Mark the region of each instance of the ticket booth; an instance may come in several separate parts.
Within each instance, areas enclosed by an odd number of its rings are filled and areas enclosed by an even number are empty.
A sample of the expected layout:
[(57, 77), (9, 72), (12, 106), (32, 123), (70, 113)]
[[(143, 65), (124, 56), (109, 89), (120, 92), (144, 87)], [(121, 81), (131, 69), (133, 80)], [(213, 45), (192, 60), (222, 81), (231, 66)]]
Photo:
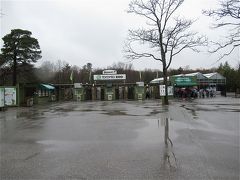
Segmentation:
[(145, 91), (144, 82), (136, 82), (135, 91), (135, 100), (144, 100), (145, 98)]
[(117, 99), (116, 98), (115, 89), (112, 84), (113, 83), (107, 83), (105, 89), (105, 100), (110, 101)]
[(74, 100), (79, 101), (83, 101), (85, 98), (84, 94), (85, 94), (84, 88), (81, 83), (75, 83), (74, 86)]
[[(113, 86), (113, 82), (119, 81), (123, 80), (122, 81), (126, 80), (126, 74), (117, 74), (117, 71), (115, 70), (105, 70), (100, 74), (94, 75), (94, 80), (96, 83), (96, 85), (98, 85), (97, 82), (101, 81), (105, 84), (104, 85), (103, 91), (101, 88), (101, 100), (102, 98), (102, 93), (104, 96), (104, 100), (110, 101), (115, 100), (117, 96), (117, 99), (123, 98), (124, 90), (123, 92), (123, 87), (120, 88), (120, 90), (118, 85)], [(99, 96), (97, 93), (97, 97), (99, 97), (100, 93), (99, 92)]]
[(123, 100), (124, 98), (124, 86), (120, 86), (122, 85), (118, 86), (120, 85), (116, 86), (115, 89), (115, 94), (116, 100)]

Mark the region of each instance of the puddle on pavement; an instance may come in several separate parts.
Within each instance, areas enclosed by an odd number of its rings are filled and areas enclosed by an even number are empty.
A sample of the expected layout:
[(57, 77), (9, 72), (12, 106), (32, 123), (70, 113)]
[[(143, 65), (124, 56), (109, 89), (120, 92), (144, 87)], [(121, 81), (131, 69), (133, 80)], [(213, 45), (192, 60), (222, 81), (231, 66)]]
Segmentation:
[(128, 114), (126, 114), (126, 112), (119, 110), (108, 110), (110, 111), (104, 110), (105, 111), (100, 114), (103, 114), (113, 116), (131, 116)]
[(165, 110), (159, 110), (160, 108), (156, 109), (154, 109), (148, 114), (145, 116), (150, 116), (157, 115), (163, 113), (165, 113)]
[[(137, 130), (139, 134), (138, 140), (141, 141), (145, 141), (149, 143), (162, 143), (164, 142), (164, 138), (166, 127), (166, 125), (168, 125), (169, 133), (169, 138), (171, 138), (170, 136), (173, 134), (175, 138), (176, 136), (175, 132), (171, 131), (171, 125), (173, 122), (169, 121), (172, 119), (168, 118), (165, 118), (165, 115), (162, 116), (164, 117), (148, 118), (147, 118), (143, 120), (147, 122), (147, 126), (144, 127)], [(169, 140), (171, 141), (171, 139)], [(171, 143), (173, 142), (169, 142)]]
[(45, 149), (46, 152), (59, 151), (69, 150), (76, 146), (76, 143), (70, 141), (66, 141), (50, 140), (41, 140), (43, 141), (38, 141), (35, 143), (41, 144), (45, 146), (46, 146)]
[(192, 108), (191, 106), (191, 108), (186, 105), (187, 104), (183, 104), (179, 107), (181, 107), (185, 109), (190, 112), (193, 118), (194, 119), (198, 119), (198, 116), (196, 111), (193, 106)]
[(137, 128), (138, 135), (136, 140), (135, 141), (137, 144), (144, 147), (154, 146), (164, 143), (164, 127), (162, 123), (158, 119), (154, 119), (154, 118), (152, 119), (144, 119), (145, 122), (147, 122), (147, 125), (142, 128), (138, 129)]
[(16, 116), (17, 118), (21, 118), (34, 119), (40, 119), (44, 117), (44, 113), (42, 112), (36, 111), (38, 110), (34, 110), (32, 111), (18, 112)]
[(71, 109), (70, 107), (66, 108), (61, 107), (57, 107), (53, 109), (52, 108), (52, 112), (58, 112), (56, 111), (65, 112), (70, 112), (74, 110), (73, 106)]
[(197, 105), (196, 108), (197, 111), (216, 111), (220, 112), (218, 111), (223, 112), (240, 112), (240, 108), (239, 108), (240, 106), (238, 106), (228, 105), (231, 107), (221, 107), (214, 105)]
[(222, 98), (212, 99), (203, 99), (198, 101), (197, 104), (194, 104), (196, 111), (209, 111), (232, 112), (240, 112), (240, 103), (239, 99), (235, 98), (236, 99), (225, 98), (227, 97), (220, 97)]

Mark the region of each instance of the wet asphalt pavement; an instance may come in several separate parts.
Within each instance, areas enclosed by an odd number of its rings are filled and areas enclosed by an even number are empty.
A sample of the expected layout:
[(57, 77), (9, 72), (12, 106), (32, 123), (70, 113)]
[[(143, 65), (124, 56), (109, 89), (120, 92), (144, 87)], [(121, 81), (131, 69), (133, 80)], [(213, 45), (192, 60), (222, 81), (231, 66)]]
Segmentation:
[[(240, 158), (239, 132), (240, 110), (240, 99), (218, 97), (211, 99), (199, 99), (191, 101), (173, 100), (169, 106), (163, 107), (159, 100), (115, 102), (74, 102), (56, 103), (45, 106), (10, 108), (4, 112), (0, 112), (0, 128), (1, 132), (0, 143), (0, 179), (118, 179), (153, 179), (206, 180), (210, 179), (239, 180)], [(173, 146), (169, 142), (169, 146), (165, 148), (164, 139), (165, 118), (169, 119), (170, 136)]]

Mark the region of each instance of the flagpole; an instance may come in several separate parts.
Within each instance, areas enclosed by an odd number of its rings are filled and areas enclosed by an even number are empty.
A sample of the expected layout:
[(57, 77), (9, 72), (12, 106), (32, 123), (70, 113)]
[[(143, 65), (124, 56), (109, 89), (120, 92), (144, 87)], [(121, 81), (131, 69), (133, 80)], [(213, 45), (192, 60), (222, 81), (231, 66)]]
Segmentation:
[(73, 69), (70, 75), (70, 79), (73, 85)]

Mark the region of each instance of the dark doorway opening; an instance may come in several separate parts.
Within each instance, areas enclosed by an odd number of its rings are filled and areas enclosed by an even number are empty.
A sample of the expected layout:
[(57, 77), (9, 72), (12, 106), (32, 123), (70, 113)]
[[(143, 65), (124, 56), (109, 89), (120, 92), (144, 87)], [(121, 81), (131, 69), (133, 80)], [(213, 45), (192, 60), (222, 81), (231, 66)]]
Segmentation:
[(133, 86), (129, 86), (128, 89), (128, 98), (129, 100), (133, 100), (134, 98), (134, 87)]
[(92, 100), (92, 91), (91, 87), (86, 87), (86, 100)]
[(119, 87), (117, 87), (116, 86), (115, 91), (116, 100), (119, 100)]
[(101, 88), (101, 100), (105, 100), (105, 89), (103, 88)]

